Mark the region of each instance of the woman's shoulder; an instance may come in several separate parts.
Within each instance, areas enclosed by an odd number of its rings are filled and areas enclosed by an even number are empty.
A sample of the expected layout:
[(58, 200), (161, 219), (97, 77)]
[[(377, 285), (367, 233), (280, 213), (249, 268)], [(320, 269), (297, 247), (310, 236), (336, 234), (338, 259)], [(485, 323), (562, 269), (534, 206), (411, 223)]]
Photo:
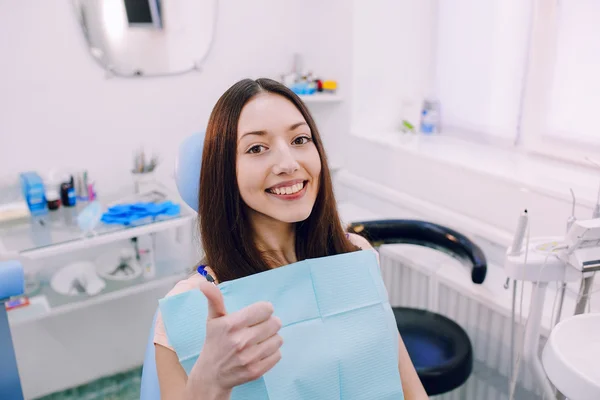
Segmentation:
[(378, 252), (371, 244), (367, 239), (357, 234), (352, 233), (348, 233), (346, 234), (351, 243), (363, 250), (370, 250), (374, 252), (378, 263), (380, 262), (379, 254)]
[(357, 234), (353, 233), (348, 233), (346, 234), (349, 240), (356, 246), (362, 249), (363, 250), (373, 249), (373, 247), (369, 241), (363, 237)]

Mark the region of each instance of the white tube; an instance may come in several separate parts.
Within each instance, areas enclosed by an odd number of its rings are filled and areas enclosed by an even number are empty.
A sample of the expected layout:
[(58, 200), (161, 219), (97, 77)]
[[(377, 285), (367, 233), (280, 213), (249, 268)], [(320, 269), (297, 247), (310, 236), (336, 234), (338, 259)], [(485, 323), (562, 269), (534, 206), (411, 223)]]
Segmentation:
[(515, 233), (512, 244), (510, 250), (509, 255), (515, 256), (520, 254), (522, 247), (526, 231), (528, 220), (528, 215), (527, 210), (523, 210), (525, 211), (520, 215)]
[(538, 354), (541, 323), (546, 290), (548, 283), (544, 282), (532, 282), (533, 287), (529, 314), (523, 346), (523, 359), (531, 366), (533, 374), (540, 384), (544, 394), (547, 399), (555, 399), (556, 395), (555, 391), (548, 379)]

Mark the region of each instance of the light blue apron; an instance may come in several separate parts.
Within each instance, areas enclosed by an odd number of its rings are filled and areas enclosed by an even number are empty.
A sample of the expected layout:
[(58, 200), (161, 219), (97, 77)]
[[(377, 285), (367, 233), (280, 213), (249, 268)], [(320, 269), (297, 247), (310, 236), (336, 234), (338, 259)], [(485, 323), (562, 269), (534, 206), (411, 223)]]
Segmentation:
[[(281, 334), (284, 343), (281, 349), (282, 359), (260, 379), (235, 387), (232, 392), (231, 400), (334, 400), (338, 399), (351, 400), (400, 400), (404, 399), (398, 368), (398, 333), (395, 320), (381, 275), (375, 253), (369, 249), (357, 252), (306, 260), (275, 269), (219, 284), (227, 312), (234, 312), (258, 301), (270, 301), (274, 307), (274, 314), (282, 320)], [(199, 289), (160, 299), (159, 304), (169, 343), (173, 346), (184, 369), (189, 374), (204, 344), (208, 302)]]

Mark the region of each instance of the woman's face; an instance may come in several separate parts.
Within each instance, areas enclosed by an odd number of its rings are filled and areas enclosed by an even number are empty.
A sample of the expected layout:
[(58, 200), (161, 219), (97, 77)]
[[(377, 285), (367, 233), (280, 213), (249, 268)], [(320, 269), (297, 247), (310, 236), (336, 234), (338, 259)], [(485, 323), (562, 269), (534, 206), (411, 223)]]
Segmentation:
[(237, 168), (237, 181), (242, 200), (254, 213), (279, 221), (290, 223), (302, 221), (310, 215), (318, 193), (321, 162), (317, 149), (312, 140), (312, 132), (298, 109), (287, 98), (271, 93), (261, 93), (250, 100), (243, 108), (238, 123)]

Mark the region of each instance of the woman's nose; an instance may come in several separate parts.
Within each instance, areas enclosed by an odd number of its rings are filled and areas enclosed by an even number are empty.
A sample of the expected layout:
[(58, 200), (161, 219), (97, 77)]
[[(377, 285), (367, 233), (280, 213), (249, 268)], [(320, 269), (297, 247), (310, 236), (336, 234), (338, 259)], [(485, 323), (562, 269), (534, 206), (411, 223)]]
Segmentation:
[(284, 174), (291, 174), (299, 169), (299, 164), (290, 149), (279, 149), (277, 152), (277, 157), (273, 166), (273, 173), (277, 175)]

